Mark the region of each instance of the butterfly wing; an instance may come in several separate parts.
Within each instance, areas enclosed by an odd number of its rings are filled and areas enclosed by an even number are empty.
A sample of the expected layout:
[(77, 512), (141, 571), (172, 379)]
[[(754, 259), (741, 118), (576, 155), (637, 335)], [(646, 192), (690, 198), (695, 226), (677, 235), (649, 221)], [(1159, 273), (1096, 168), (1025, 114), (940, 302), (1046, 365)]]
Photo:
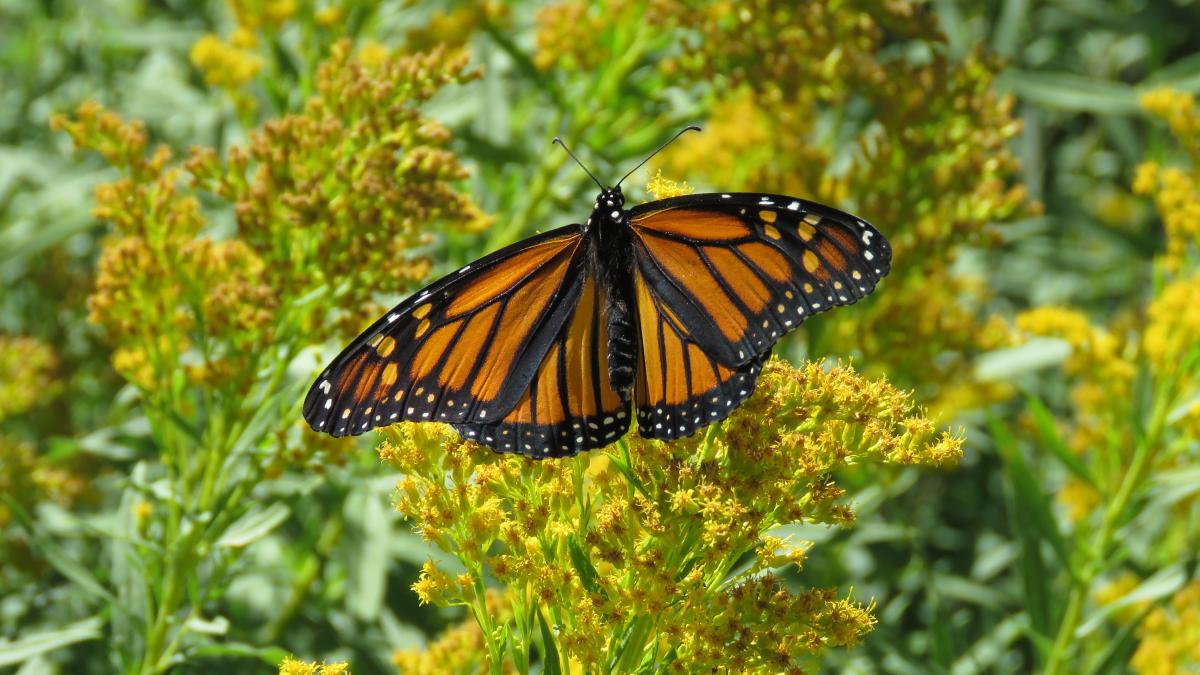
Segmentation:
[(742, 193), (692, 195), (642, 204), (631, 211), (636, 268), (634, 281), (641, 348), (636, 402), (640, 433), (653, 438), (677, 438), (723, 418), (752, 392), (759, 369), (775, 342), (813, 313), (855, 302), (870, 292), (890, 268), (891, 250), (884, 237), (866, 221), (829, 207), (791, 197)]
[(628, 430), (629, 399), (615, 392), (609, 380), (607, 365), (608, 323), (603, 295), (598, 282), (590, 275), (585, 275), (578, 301), (570, 318), (562, 327), (541, 362), (534, 377), (521, 398), (509, 413), (495, 422), (460, 424), (456, 426), (460, 433), (500, 452), (512, 452), (537, 458), (569, 456), (609, 444)]
[(519, 403), (571, 319), (586, 284), (579, 226), (571, 225), (519, 242), (452, 273), (399, 304), (354, 340), (317, 379), (304, 401), (303, 415), (313, 429), (339, 436), (354, 434), (402, 420), (447, 422), (471, 427), (503, 418)]

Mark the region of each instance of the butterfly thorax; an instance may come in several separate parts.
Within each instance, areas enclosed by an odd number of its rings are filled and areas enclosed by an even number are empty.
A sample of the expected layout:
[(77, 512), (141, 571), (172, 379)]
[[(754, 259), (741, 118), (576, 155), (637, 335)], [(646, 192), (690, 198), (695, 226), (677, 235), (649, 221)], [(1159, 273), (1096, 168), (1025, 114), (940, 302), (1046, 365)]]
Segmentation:
[(633, 263), (630, 244), (629, 213), (624, 207), (624, 198), (619, 187), (603, 190), (597, 198), (594, 209), (584, 228), (589, 254), (586, 260), (604, 292), (608, 336), (607, 355), (608, 375), (614, 390), (625, 396), (632, 389), (636, 357), (633, 321)]

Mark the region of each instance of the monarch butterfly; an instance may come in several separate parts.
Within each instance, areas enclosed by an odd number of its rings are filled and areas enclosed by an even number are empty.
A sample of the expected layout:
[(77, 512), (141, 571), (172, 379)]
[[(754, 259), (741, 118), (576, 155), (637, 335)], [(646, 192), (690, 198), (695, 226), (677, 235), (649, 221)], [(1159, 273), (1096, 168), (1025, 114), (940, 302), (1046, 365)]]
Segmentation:
[(313, 429), (340, 437), (405, 420), (447, 422), (461, 435), (498, 451), (538, 458), (570, 456), (611, 443), (629, 430), (632, 406), (642, 437), (675, 440), (724, 419), (753, 392), (759, 371), (777, 340), (815, 313), (854, 302), (871, 292), (890, 267), (891, 251), (886, 239), (866, 221), (825, 205), (787, 196), (752, 193), (695, 194), (658, 200), (626, 209), (620, 184), (649, 158), (608, 189), (580, 164), (601, 189), (587, 222), (551, 230), (501, 249), (446, 276), (400, 303), (351, 342), (319, 376), (306, 396), (302, 413)]

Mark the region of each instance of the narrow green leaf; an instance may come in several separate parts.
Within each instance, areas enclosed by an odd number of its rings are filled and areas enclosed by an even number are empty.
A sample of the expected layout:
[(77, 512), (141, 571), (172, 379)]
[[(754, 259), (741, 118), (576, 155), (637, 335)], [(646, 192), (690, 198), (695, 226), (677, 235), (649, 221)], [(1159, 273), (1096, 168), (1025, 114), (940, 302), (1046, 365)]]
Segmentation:
[(1159, 570), (1145, 580), (1129, 593), (1114, 601), (1105, 605), (1091, 615), (1076, 631), (1076, 638), (1080, 639), (1095, 631), (1117, 610), (1146, 602), (1153, 602), (1175, 593), (1188, 580), (1182, 563), (1178, 563)]
[(0, 667), (16, 665), (38, 655), (80, 642), (100, 638), (103, 623), (99, 617), (91, 617), (57, 630), (43, 631), (26, 635), (10, 642), (0, 642)]
[(388, 566), (388, 542), (390, 538), (390, 524), (379, 494), (364, 490), (353, 493), (346, 501), (345, 511), (347, 520), (357, 531), (354, 538), (355, 548), (351, 551), (348, 570), (346, 603), (351, 613), (363, 620), (374, 620), (383, 606)]
[(541, 635), (543, 643), (543, 657), (542, 672), (546, 675), (562, 675), (561, 662), (553, 634), (542, 612), (537, 610), (537, 614), (539, 622)]
[(236, 642), (223, 642), (203, 645), (189, 650), (189, 655), (194, 658), (209, 657), (228, 657), (256, 659), (272, 667), (276, 668), (291, 653), (279, 647), (262, 647)]
[(1000, 609), (1013, 605), (1013, 600), (1010, 596), (991, 587), (961, 576), (944, 574), (933, 574), (930, 586), (940, 595), (992, 609)]
[(951, 675), (974, 675), (978, 673), (988, 673), (1003, 670), (1001, 662), (1013, 644), (1028, 630), (1029, 618), (1023, 611), (1007, 617), (984, 635), (966, 650), (955, 660), (950, 669)]
[(1069, 548), (1059, 529), (1048, 498), (1039, 485), (1035, 474), (1018, 447), (1017, 441), (1005, 427), (995, 418), (991, 417), (988, 422), (994, 440), (1004, 459), (1015, 492), (1017, 508), (1026, 516), (1023, 520), (1037, 529), (1042, 539), (1051, 545), (1064, 569), (1072, 572)]
[[(1006, 494), (1006, 505), (1013, 534), (1019, 545), (1020, 554), (1017, 558), (1025, 609), (1030, 618), (1030, 623), (1036, 635), (1048, 640), (1052, 630), (1051, 623), (1049, 576), (1046, 572), (1039, 541), (1034, 534), (1035, 530), (1029, 523), (1029, 513), (1018, 505), (1019, 497), (1010, 480)], [(997, 445), (1013, 442), (1010, 436), (1005, 435), (997, 436)]]
[(289, 517), (291, 512), (288, 506), (280, 502), (275, 502), (266, 508), (252, 511), (244, 515), (232, 524), (221, 536), (216, 543), (220, 546), (235, 548), (244, 547), (263, 538), (285, 521)]
[(997, 77), (996, 86), (1000, 91), (1014, 93), (1021, 99), (1049, 108), (1066, 111), (1102, 114), (1134, 114), (1140, 111), (1136, 89), (1123, 83), (1060, 72), (1038, 72), (1009, 69)]
[(976, 379), (982, 381), (1009, 380), (1017, 376), (1060, 364), (1071, 354), (1071, 347), (1066, 341), (1054, 338), (1037, 338), (1015, 347), (999, 349), (980, 355), (974, 373)]
[(568, 546), (570, 557), (577, 573), (579, 574), (581, 582), (588, 591), (595, 593), (598, 589), (598, 574), (587, 555), (580, 545), (575, 535), (571, 534), (568, 538)]
[(111, 591), (98, 581), (89, 569), (39, 529), (21, 505), (6, 494), (0, 496), (26, 532), (32, 544), (58, 572), (88, 593), (109, 601), (116, 601)]
[(1128, 661), (1135, 644), (1135, 632), (1147, 615), (1157, 607), (1152, 604), (1141, 611), (1135, 619), (1123, 625), (1114, 638), (1108, 641), (1107, 645), (1089, 675), (1106, 675), (1126, 672)]
[(1044, 446), (1053, 452), (1055, 456), (1072, 474), (1096, 488), (1096, 483), (1090, 472), (1077, 455), (1070, 450), (1058, 431), (1051, 413), (1039, 399), (1031, 396), (1027, 400), (1027, 405)]

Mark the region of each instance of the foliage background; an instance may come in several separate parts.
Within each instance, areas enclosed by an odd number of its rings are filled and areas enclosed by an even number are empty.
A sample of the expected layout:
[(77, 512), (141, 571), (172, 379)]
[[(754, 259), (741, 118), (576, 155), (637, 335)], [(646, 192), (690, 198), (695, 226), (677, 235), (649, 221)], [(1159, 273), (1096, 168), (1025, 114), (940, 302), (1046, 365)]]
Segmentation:
[(1200, 537), (1197, 378), (1200, 115), (1187, 95), (1200, 89), (1200, 8), (1189, 2), (877, 2), (677, 4), (668, 0), (546, 3), (186, 2), (0, 2), (0, 491), (0, 669), (40, 672), (273, 671), (288, 653), (309, 660), (347, 660), (358, 674), (447, 665), (460, 639), (462, 611), (420, 604), (411, 589), (427, 561), (448, 559), (389, 508), (397, 475), (370, 450), (377, 440), (334, 444), (301, 431), (296, 404), (316, 365), (389, 302), (429, 279), (525, 235), (582, 217), (593, 187), (548, 140), (562, 134), (601, 176), (615, 176), (684, 123), (703, 122), (707, 131), (672, 148), (654, 167), (703, 189), (779, 190), (839, 204), (868, 217), (895, 241), (897, 267), (875, 295), (857, 307), (812, 321), (778, 351), (792, 359), (839, 357), (908, 390), (945, 425), (965, 428), (965, 456), (955, 469), (860, 467), (837, 474), (858, 517), (852, 527), (798, 526), (787, 533), (813, 544), (802, 567), (785, 572), (793, 587), (836, 587), (872, 603), (877, 623), (856, 649), (824, 652), (826, 667), (864, 672), (1186, 672), (1200, 664), (1195, 544)]

